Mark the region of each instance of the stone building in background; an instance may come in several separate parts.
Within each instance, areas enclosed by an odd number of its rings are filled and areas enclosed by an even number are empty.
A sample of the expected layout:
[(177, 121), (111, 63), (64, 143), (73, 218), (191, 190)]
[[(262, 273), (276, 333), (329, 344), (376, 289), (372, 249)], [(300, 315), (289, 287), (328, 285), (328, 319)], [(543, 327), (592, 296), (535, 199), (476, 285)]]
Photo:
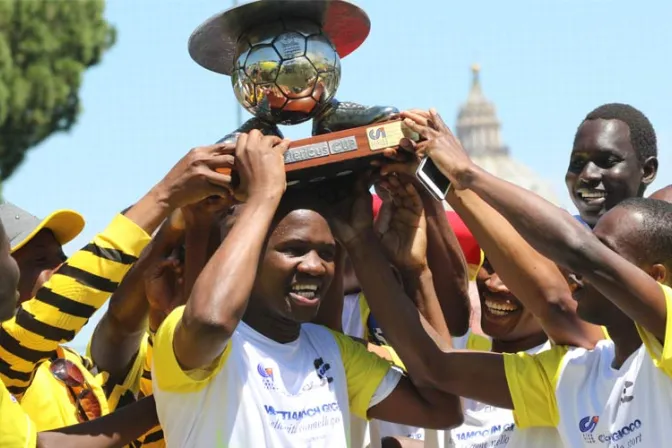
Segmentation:
[(557, 205), (563, 205), (558, 200), (551, 182), (544, 179), (528, 167), (512, 158), (508, 148), (503, 144), (501, 136), (501, 125), (497, 117), (495, 106), (484, 96), (479, 79), (480, 69), (479, 65), (473, 65), (472, 70), (473, 76), (472, 85), (466, 101), (460, 109), (455, 128), (457, 136), (465, 149), (477, 165), (496, 176), (534, 192)]

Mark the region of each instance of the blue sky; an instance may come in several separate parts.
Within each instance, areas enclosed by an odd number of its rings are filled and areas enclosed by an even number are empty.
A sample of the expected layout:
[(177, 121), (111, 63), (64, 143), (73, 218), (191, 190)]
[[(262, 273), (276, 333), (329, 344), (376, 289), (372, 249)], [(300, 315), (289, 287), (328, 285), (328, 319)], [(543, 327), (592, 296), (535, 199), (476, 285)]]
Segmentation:
[[(554, 184), (559, 198), (569, 204), (563, 180), (575, 130), (586, 112), (605, 102), (627, 102), (648, 114), (658, 134), (661, 170), (653, 189), (672, 183), (672, 101), (671, 65), (668, 46), (672, 39), (672, 3), (661, 0), (518, 0), (512, 1), (490, 0), (453, 1), (445, 0), (360, 0), (372, 21), (371, 34), (362, 47), (342, 61), (343, 75), (337, 98), (368, 104), (391, 104), (403, 109), (436, 107), (451, 124), (470, 87), (470, 65), (477, 62), (482, 66), (481, 79), (486, 96), (495, 103), (503, 126), (503, 138), (514, 156)], [(22, 167), (3, 185), (3, 197), (42, 217), (58, 207), (79, 210), (87, 220), (86, 229), (67, 249), (71, 253), (103, 229), (115, 213), (139, 199), (189, 148), (213, 142), (236, 127), (235, 103), (228, 78), (203, 70), (189, 58), (185, 45), (192, 30), (207, 17), (232, 5), (231, 1), (199, 0), (110, 0), (105, 14), (118, 30), (118, 42), (99, 65), (86, 73), (81, 94), (84, 111), (71, 133), (57, 135), (31, 151)], [(309, 124), (282, 129), (290, 139), (309, 136)], [(94, 326), (92, 321), (76, 339), (75, 345), (85, 345)]]

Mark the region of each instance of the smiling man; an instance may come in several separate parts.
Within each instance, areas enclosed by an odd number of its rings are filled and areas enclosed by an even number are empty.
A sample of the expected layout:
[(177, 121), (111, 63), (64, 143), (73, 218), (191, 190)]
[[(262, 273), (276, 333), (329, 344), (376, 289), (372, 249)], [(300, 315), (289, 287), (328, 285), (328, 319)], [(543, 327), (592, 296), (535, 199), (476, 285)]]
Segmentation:
[(640, 111), (629, 105), (617, 103), (601, 105), (588, 114), (577, 130), (565, 180), (570, 196), (582, 219), (592, 228), (604, 213), (625, 199), (633, 197), (642, 197), (647, 187), (655, 178), (658, 167), (656, 134), (648, 118)]
[[(345, 335), (311, 323), (334, 276), (337, 243), (323, 214), (323, 204), (300, 192), (283, 193), (286, 185), (283, 156), (289, 145), (276, 137), (262, 137), (259, 131), (239, 135), (236, 151), (236, 168), (247, 199), (225, 239), (199, 275), (186, 305), (175, 309), (162, 324), (155, 338), (152, 376), (158, 413), (169, 447), (198, 446), (267, 447), (309, 446), (314, 447), (343, 447), (349, 445), (350, 414), (421, 427), (440, 428), (460, 425), (462, 418), (459, 399), (453, 395), (415, 388), (412, 373), (405, 376), (386, 361)], [(404, 294), (400, 285), (394, 284), (395, 293)], [(391, 276), (389, 262), (382, 271)], [(371, 276), (361, 278), (371, 282)]]
[[(660, 200), (633, 198), (621, 202), (601, 217), (592, 232), (564, 211), (531, 192), (497, 178), (476, 166), (438, 114), (432, 110), (427, 118), (404, 112), (405, 124), (426, 139), (418, 145), (418, 151), (429, 155), (456, 190), (470, 190), (502, 215), (533, 248), (571, 273), (570, 278), (578, 314), (583, 320), (607, 327), (612, 339), (600, 341), (593, 350), (558, 346), (535, 355), (521, 353), (501, 355), (459, 351), (441, 352), (419, 337), (413, 341), (433, 375), (428, 384), (450, 392), (514, 411), (517, 429), (556, 427), (565, 446), (577, 447), (606, 446), (665, 446), (672, 398), (672, 335), (670, 319), (672, 308), (671, 256), (672, 252), (672, 205)], [(380, 312), (383, 326), (395, 323), (392, 311), (402, 303), (391, 303), (380, 296), (372, 304), (373, 312)], [(414, 335), (418, 324), (405, 326), (405, 332)], [(402, 341), (402, 333), (390, 335), (395, 336)]]

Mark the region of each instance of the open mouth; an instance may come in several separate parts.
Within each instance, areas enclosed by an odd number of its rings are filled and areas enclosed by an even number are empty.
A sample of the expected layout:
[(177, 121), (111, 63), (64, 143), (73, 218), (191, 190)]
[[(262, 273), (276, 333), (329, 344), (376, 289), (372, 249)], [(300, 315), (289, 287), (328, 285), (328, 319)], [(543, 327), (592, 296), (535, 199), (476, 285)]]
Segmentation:
[(490, 314), (494, 316), (500, 317), (507, 316), (519, 311), (521, 308), (521, 306), (510, 300), (495, 300), (487, 298), (483, 302), (485, 310)]
[(318, 293), (319, 287), (313, 284), (294, 284), (291, 288), (289, 293), (289, 297), (296, 303), (300, 305), (313, 305), (319, 301), (319, 297)]
[(605, 190), (581, 188), (576, 191), (578, 197), (585, 203), (589, 205), (601, 205), (605, 200), (607, 195)]

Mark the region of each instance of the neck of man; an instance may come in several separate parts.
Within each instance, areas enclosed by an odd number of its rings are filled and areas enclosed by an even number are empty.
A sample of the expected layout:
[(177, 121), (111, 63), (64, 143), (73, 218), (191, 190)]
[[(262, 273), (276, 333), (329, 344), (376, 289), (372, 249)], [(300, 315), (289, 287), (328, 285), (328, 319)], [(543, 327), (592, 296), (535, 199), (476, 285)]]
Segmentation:
[(546, 343), (548, 340), (548, 336), (542, 331), (518, 339), (512, 340), (493, 339), (492, 344), (492, 352), (497, 353), (515, 353), (527, 351)]
[(268, 308), (256, 308), (252, 306), (252, 300), (250, 303), (244, 315), (242, 320), (253, 329), (264, 336), (276, 342), (284, 344), (295, 341), (299, 337), (301, 324), (290, 320), (272, 313)]
[(636, 328), (634, 321), (623, 315), (624, 319), (620, 322), (616, 322), (605, 325), (609, 334), (610, 339), (614, 342), (615, 348), (615, 355), (612, 364), (612, 368), (618, 370), (632, 354), (640, 348), (642, 341)]

